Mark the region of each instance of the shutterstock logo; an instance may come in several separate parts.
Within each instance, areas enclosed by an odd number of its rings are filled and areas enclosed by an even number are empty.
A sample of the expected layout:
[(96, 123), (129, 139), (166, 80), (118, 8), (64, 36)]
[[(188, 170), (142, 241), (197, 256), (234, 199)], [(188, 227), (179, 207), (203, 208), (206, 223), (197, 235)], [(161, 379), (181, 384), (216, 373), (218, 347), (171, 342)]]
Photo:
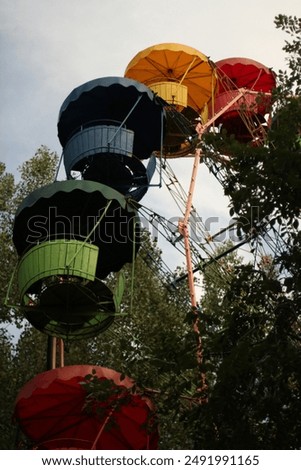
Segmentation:
[(38, 214), (30, 218), (27, 223), (27, 230), (28, 232), (26, 240), (27, 244), (35, 244), (41, 241), (59, 239), (86, 239), (90, 242), (98, 242), (110, 244), (114, 242), (117, 243), (128, 243), (135, 240), (136, 228), (138, 220), (134, 213), (125, 213), (121, 208), (117, 208), (105, 215), (102, 209), (95, 215), (74, 215), (70, 217), (63, 214), (59, 213), (57, 207), (49, 207), (47, 215)]
[[(167, 219), (152, 213), (146, 217), (142, 216), (137, 217), (136, 213), (126, 213), (119, 207), (107, 214), (101, 210), (95, 215), (84, 216), (80, 215), (67, 216), (59, 213), (57, 207), (49, 207), (47, 215), (35, 215), (28, 220), (27, 226), (28, 234), (26, 240), (28, 244), (36, 244), (45, 240), (62, 239), (86, 239), (92, 243), (96, 241), (104, 244), (119, 243), (130, 243), (135, 241), (140, 230), (149, 232), (152, 238), (158, 240), (163, 237), (172, 242), (177, 240), (180, 235), (178, 229), (179, 221), (183, 216), (174, 216)], [(241, 218), (238, 225), (237, 220), (232, 218), (227, 221), (216, 216), (208, 217), (204, 219), (192, 212), (189, 221), (189, 233), (192, 240), (196, 243), (201, 243), (211, 238), (218, 242), (230, 240), (235, 243), (240, 241), (237, 231), (240, 227), (247, 232), (259, 222), (259, 207), (253, 207), (251, 213), (250, 220), (246, 218)]]

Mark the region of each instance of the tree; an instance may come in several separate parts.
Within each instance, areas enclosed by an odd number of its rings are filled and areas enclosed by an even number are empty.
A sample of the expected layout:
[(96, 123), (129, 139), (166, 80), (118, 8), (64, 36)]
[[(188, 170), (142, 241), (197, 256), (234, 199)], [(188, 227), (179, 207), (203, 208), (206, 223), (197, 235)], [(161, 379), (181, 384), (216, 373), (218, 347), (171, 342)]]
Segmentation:
[(16, 183), (14, 175), (5, 172), (5, 165), (0, 163), (0, 252), (2, 263), (2, 267), (0, 275), (0, 296), (1, 294), (0, 319), (3, 322), (16, 322), (17, 327), (21, 320), (17, 310), (7, 306), (5, 301), (8, 291), (10, 281), (12, 280), (12, 284), (10, 290), (10, 304), (17, 304), (17, 288), (15, 279), (12, 279), (17, 261), (17, 256), (12, 241), (12, 232), (15, 213), (22, 200), (31, 192), (35, 189), (43, 185), (53, 182), (55, 178), (58, 159), (57, 153), (50, 151), (46, 146), (41, 146), (30, 160), (24, 162), (18, 169), (20, 173), (20, 180)]
[(199, 320), (203, 346), (203, 353), (206, 376), (210, 388), (214, 385), (216, 378), (217, 371), (224, 357), (224, 353), (221, 347), (221, 333), (226, 327), (227, 309), (224, 300), (230, 288), (238, 269), (244, 262), (243, 258), (234, 250), (235, 246), (230, 240), (217, 247), (213, 256), (213, 260), (216, 259), (204, 269), (203, 276), (204, 293), (200, 302), (201, 306)]
[(0, 275), (0, 294), (1, 298), (0, 311), (0, 317), (1, 321), (10, 321), (9, 310), (4, 307), (4, 303), (6, 296), (9, 280), (12, 273), (11, 264), (15, 262), (16, 258), (11, 240), (11, 231), (14, 208), (12, 201), (15, 190), (15, 184), (13, 175), (5, 173), (5, 165), (1, 163), (0, 166), (0, 253), (2, 264)]
[(11, 421), (11, 415), (12, 405), (15, 399), (15, 380), (13, 368), (13, 354), (14, 350), (13, 343), (6, 329), (2, 328), (0, 330), (0, 409), (0, 449), (7, 449), (12, 448), (11, 444), (14, 439), (14, 432)]
[[(31, 342), (31, 352), (23, 348), (24, 360), (21, 368), (18, 362), (18, 351), (7, 330), (7, 325), (11, 324), (20, 329), (24, 320), (16, 306), (18, 302), (18, 294), (14, 270), (17, 263), (17, 256), (12, 241), (12, 231), (15, 212), (20, 202), (27, 194), (40, 185), (53, 181), (56, 169), (58, 158), (55, 152), (51, 152), (43, 145), (37, 151), (34, 157), (20, 166), (20, 181), (16, 182), (13, 175), (5, 172), (5, 165), (0, 163), (0, 255), (2, 260), (0, 278), (0, 293), (1, 297), (0, 312), (0, 319), (3, 325), (0, 330), (1, 358), (1, 395), (0, 399), (1, 405), (1, 427), (0, 448), (5, 449), (14, 448), (15, 430), (12, 424), (12, 416), (13, 404), (21, 385), (30, 374), (30, 359), (33, 351)], [(37, 348), (36, 359), (40, 362), (42, 348)], [(9, 290), (9, 299), (6, 298)]]
[[(287, 42), (284, 49), (291, 54), (289, 61), (290, 72), (279, 74), (280, 84), (274, 92), (275, 119), (269, 132), (266, 146), (258, 148), (239, 143), (228, 135), (210, 136), (205, 145), (213, 145), (216, 152), (226, 148), (231, 156), (231, 163), (225, 173), (225, 192), (230, 197), (231, 215), (236, 215), (240, 236), (249, 235), (251, 230), (263, 240), (268, 231), (276, 236), (277, 250), (272, 250), (267, 264), (262, 261), (253, 266), (248, 265), (238, 268), (220, 305), (225, 315), (223, 327), (218, 330), (211, 345), (212, 349), (221, 359), (215, 370), (215, 379), (209, 391), (208, 404), (192, 409), (190, 417), (196, 423), (197, 416), (203, 423), (195, 443), (196, 448), (223, 449), (300, 449), (300, 396), (301, 384), (300, 365), (301, 361), (300, 308), (300, 235), (299, 226), (301, 187), (301, 157), (299, 139), (301, 123), (300, 78), (300, 19), (280, 15), (275, 19), (276, 26), (280, 27), (296, 38), (291, 44)], [(254, 206), (260, 209), (254, 219)]]
[(280, 29), (285, 32), (290, 36), (290, 42), (286, 40), (283, 49), (287, 54), (287, 62), (288, 68), (284, 71), (280, 70), (278, 73), (280, 84), (280, 90), (284, 95), (285, 100), (290, 93), (300, 96), (301, 90), (301, 62), (300, 64), (301, 46), (300, 40), (301, 32), (301, 18), (297, 18), (296, 16), (291, 16), (280, 14), (275, 17), (274, 23), (275, 23), (277, 29)]
[(196, 448), (205, 447), (211, 449), (290, 449), (299, 448), (300, 421), (296, 418), (300, 413), (300, 338), (296, 330), (299, 313), (294, 310), (295, 305), (280, 292), (278, 280), (270, 277), (260, 270), (255, 271), (252, 266), (238, 268), (223, 302), (222, 310), (225, 314), (222, 330), (216, 331), (210, 344), (210, 353), (218, 356), (220, 360), (214, 370), (215, 378), (210, 387), (208, 403), (198, 410), (194, 410), (193, 420), (196, 420), (197, 413), (203, 424), (198, 435)]

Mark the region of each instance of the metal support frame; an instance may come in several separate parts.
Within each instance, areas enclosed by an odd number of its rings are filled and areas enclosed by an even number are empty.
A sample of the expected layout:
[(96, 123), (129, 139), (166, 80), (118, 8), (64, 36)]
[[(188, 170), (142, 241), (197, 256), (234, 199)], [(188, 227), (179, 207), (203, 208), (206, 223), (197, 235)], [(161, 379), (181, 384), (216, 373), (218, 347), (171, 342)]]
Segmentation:
[(64, 344), (63, 339), (55, 337), (48, 336), (47, 355), (47, 370), (49, 370), (54, 369), (58, 367), (64, 367)]
[[(199, 365), (201, 365), (203, 361), (203, 355), (202, 340), (199, 325), (199, 312), (194, 281), (194, 271), (191, 256), (191, 252), (189, 228), (189, 221), (192, 209), (193, 209), (193, 199), (198, 169), (201, 159), (201, 149), (196, 147), (193, 165), (184, 218), (180, 219), (178, 223), (178, 229), (184, 240), (186, 261), (188, 282), (193, 319), (193, 329), (196, 335), (197, 345), (197, 360)], [(246, 89), (239, 89), (239, 93), (218, 113), (204, 124), (198, 123), (196, 127), (196, 131), (200, 142), (204, 133), (214, 122), (214, 121), (241, 98), (246, 93)], [(200, 392), (204, 392), (207, 389), (205, 376), (202, 372), (201, 377)]]

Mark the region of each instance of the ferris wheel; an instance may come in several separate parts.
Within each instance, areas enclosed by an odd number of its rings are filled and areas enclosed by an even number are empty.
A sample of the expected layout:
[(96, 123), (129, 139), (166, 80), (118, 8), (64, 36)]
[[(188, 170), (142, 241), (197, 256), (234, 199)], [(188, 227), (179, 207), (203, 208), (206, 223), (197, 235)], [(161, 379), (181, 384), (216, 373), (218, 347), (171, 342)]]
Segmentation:
[[(193, 273), (203, 269), (209, 263), (216, 262), (218, 267), (218, 260), (222, 255), (216, 259), (216, 241), (220, 233), (209, 233), (206, 227), (199, 226), (203, 239), (196, 245), (189, 233), (188, 226), (196, 212), (193, 202), (197, 191), (197, 171), (202, 160), (223, 188), (227, 172), (231, 171), (231, 155), (223, 155), (213, 149), (211, 158), (203, 156), (200, 147), (200, 142), (205, 131), (217, 133), (226, 130), (228, 134), (233, 134), (238, 141), (256, 146), (265, 144), (267, 130), (271, 122), (271, 93), (276, 84), (276, 77), (274, 72), (258, 62), (245, 58), (229, 58), (214, 63), (202, 53), (190, 47), (172, 43), (155, 45), (140, 52), (132, 59), (125, 71), (125, 76), (143, 82), (164, 99), (167, 116), (167, 121), (175, 121), (169, 113), (180, 113), (181, 116), (190, 117), (190, 134), (186, 127), (186, 133), (178, 128), (181, 138), (178, 133), (168, 132), (171, 127), (167, 127), (167, 134), (163, 151), (164, 163), (162, 167), (163, 182), (179, 207), (183, 219), (179, 221), (178, 228), (174, 228), (174, 233), (178, 232), (180, 237), (168, 237), (172, 241), (183, 245), (182, 250), (187, 256), (187, 275), (190, 288), (192, 305), (196, 307), (196, 302), (193, 285)], [(194, 158), (189, 188), (185, 192), (180, 182), (180, 176), (173, 170), (172, 159), (188, 156)], [(239, 241), (234, 249), (244, 246), (254, 238), (251, 232), (250, 235)], [(232, 221), (231, 227), (226, 227), (221, 230), (235, 230), (235, 225)], [(189, 166), (189, 162), (185, 160), (185, 165)], [(198, 222), (203, 219), (198, 216)]]
[[(198, 224), (199, 236), (197, 242), (191, 235), (193, 219), (202, 220), (194, 203), (199, 166), (203, 162), (223, 188), (226, 172), (231, 172), (231, 155), (212, 151), (212, 157), (202, 154), (202, 137), (207, 132), (219, 132), (224, 129), (246, 145), (264, 145), (267, 130), (270, 124), (271, 93), (276, 83), (275, 73), (255, 60), (241, 58), (227, 59), (214, 63), (200, 51), (181, 44), (165, 43), (150, 47), (138, 53), (127, 66), (124, 77), (101, 77), (83, 84), (74, 89), (61, 105), (58, 121), (58, 136), (63, 150), (61, 164), (65, 166), (66, 179), (40, 188), (27, 196), (18, 208), (15, 218), (13, 238), (19, 257), (17, 270), (21, 311), (31, 324), (50, 338), (52, 357), (48, 371), (36, 377), (21, 390), (16, 403), (15, 417), (37, 448), (149, 449), (157, 447), (158, 437), (156, 429), (150, 435), (145, 433), (145, 424), (153, 415), (151, 401), (133, 389), (133, 382), (128, 378), (121, 385), (117, 372), (88, 366), (64, 367), (62, 341), (95, 336), (110, 327), (120, 312), (125, 285), (121, 268), (128, 262), (134, 263), (138, 252), (143, 256), (143, 229), (140, 219), (147, 218), (185, 261), (185, 272), (178, 278), (172, 280), (161, 264), (158, 273), (165, 282), (188, 281), (191, 305), (194, 316), (193, 326), (198, 338), (198, 360), (202, 362), (202, 349), (198, 320), (198, 302), (194, 276), (213, 263), (221, 276), (226, 276), (221, 259), (231, 251), (247, 245), (254, 239), (253, 231), (223, 253), (217, 254), (218, 238), (222, 231), (235, 231), (235, 222), (213, 234), (204, 224)], [(88, 441), (84, 440), (87, 424), (80, 411), (84, 392), (78, 385), (88, 374), (89, 380), (110, 381), (111, 387), (102, 405), (103, 413), (102, 420), (90, 423), (91, 434)], [(43, 390), (49, 394), (59, 395), (67, 406), (68, 396), (74, 405), (76, 418), (66, 428), (61, 415), (55, 425), (43, 407), (36, 409), (33, 404), (37, 398), (43, 403)], [(164, 186), (180, 212), (178, 221), (172, 221), (144, 204), (150, 186)], [(182, 158), (191, 173), (188, 189), (184, 189), (174, 164)], [(106, 431), (106, 425), (115, 413), (116, 399), (120, 401), (120, 413), (115, 417), (122, 432), (119, 436)], [(135, 429), (135, 439), (126, 442), (123, 432), (129, 425)], [(135, 424), (129, 418), (129, 408), (138, 404)], [(111, 273), (117, 273), (115, 286), (108, 285), (107, 280)], [(61, 355), (58, 369), (56, 363), (55, 348), (58, 343)], [(42, 430), (37, 424), (42, 416), (47, 418)], [(267, 229), (263, 234), (273, 240)]]

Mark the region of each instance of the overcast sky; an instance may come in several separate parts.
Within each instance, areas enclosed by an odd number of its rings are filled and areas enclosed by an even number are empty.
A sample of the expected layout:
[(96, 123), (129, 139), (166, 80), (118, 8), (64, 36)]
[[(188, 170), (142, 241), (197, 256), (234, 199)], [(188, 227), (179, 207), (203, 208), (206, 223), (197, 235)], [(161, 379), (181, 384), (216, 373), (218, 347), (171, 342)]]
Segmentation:
[[(42, 144), (61, 154), (61, 147), (57, 138), (57, 117), (62, 102), (74, 88), (87, 81), (104, 76), (123, 76), (126, 66), (137, 53), (147, 47), (163, 42), (175, 42), (194, 47), (215, 61), (230, 57), (245, 57), (254, 59), (277, 71), (285, 66), (283, 47), (286, 35), (275, 28), (274, 18), (278, 13), (301, 16), (301, 0), (212, 0), (40, 0), (0, 0), (1, 34), (0, 42), (1, 52), (1, 151), (0, 160), (6, 163), (7, 171), (16, 172), (18, 165), (33, 156), (38, 147)], [(222, 190), (204, 168), (201, 167), (197, 189), (197, 197), (200, 201), (199, 211), (206, 217), (214, 216), (227, 217), (227, 201), (223, 200)], [(143, 201), (145, 205), (154, 205), (154, 211), (163, 205), (168, 206), (169, 202), (159, 188), (151, 188)], [(184, 187), (188, 184), (192, 161), (182, 159), (174, 164), (178, 175), (183, 178)], [(178, 215), (173, 211), (170, 216)]]

